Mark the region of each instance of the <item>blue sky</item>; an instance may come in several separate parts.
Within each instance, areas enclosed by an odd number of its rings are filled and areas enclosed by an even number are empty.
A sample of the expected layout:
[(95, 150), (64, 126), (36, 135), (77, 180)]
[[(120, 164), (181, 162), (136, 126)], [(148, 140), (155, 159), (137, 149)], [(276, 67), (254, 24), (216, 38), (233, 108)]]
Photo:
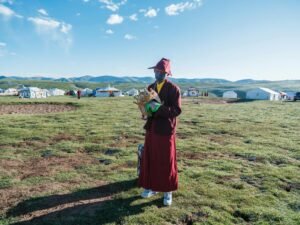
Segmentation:
[(174, 77), (223, 78), (233, 80), (250, 78), (255, 79), (281, 80), (288, 79), (300, 79), (300, 0), (136, 0), (0, 0), (0, 75), (68, 77), (88, 75), (145, 76), (152, 76), (153, 72), (146, 69), (163, 57), (171, 59)]

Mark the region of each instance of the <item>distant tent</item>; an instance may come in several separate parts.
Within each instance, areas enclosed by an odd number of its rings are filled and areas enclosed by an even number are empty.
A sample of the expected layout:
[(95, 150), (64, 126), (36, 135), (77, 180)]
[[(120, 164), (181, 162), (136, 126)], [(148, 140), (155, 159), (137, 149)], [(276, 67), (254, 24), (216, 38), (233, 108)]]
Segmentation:
[(0, 93), (4, 93), (4, 89), (1, 89), (0, 87)]
[(279, 93), (272, 90), (268, 88), (265, 88), (261, 87), (256, 89), (248, 91), (246, 94), (246, 99), (263, 100), (268, 100), (272, 101), (274, 100), (278, 100), (280, 99), (280, 95)]
[(65, 91), (57, 88), (51, 88), (53, 89), (49, 89), (49, 92), (51, 96), (61, 96), (65, 95)]
[(127, 95), (132, 96), (136, 96), (140, 93), (139, 92), (137, 89), (133, 88), (129, 90), (126, 92)]
[(75, 90), (70, 90), (65, 93), (66, 95), (75, 96), (77, 95), (77, 91)]
[(122, 96), (122, 95), (121, 91), (113, 87), (107, 86), (109, 87), (103, 88), (96, 88), (93, 92), (93, 96), (98, 97), (113, 97)]
[(81, 94), (79, 94), (83, 97), (87, 97), (92, 96), (93, 92), (93, 90), (88, 88), (84, 88), (86, 89), (81, 90)]
[(17, 96), (18, 94), (18, 90), (14, 88), (8, 88), (10, 89), (6, 89), (4, 92), (5, 95)]
[(234, 99), (238, 98), (238, 96), (236, 92), (232, 91), (227, 91), (223, 93), (223, 98)]
[(195, 88), (191, 87), (189, 88), (188, 88), (187, 92), (187, 96), (190, 97), (195, 97), (199, 96), (199, 90)]
[(21, 89), (19, 92), (19, 96), (22, 98), (46, 98), (47, 96), (47, 92), (45, 90), (35, 87), (28, 87)]
[(286, 92), (286, 100), (294, 100), (294, 98), (296, 94), (296, 92), (293, 92), (290, 91)]
[(50, 97), (51, 95), (49, 90), (47, 89), (42, 89), (45, 93), (46, 97)]

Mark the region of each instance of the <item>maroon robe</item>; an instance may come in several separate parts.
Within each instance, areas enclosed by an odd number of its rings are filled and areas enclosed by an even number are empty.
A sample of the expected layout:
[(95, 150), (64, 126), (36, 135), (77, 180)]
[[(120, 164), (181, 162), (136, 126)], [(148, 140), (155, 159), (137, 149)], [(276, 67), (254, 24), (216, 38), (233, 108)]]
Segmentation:
[[(140, 174), (138, 182), (139, 186), (150, 190), (161, 192), (168, 192), (177, 190), (178, 186), (178, 178), (176, 156), (176, 145), (175, 140), (177, 119), (176, 118), (181, 112), (181, 97), (179, 88), (168, 80), (166, 80), (159, 94), (159, 96), (163, 104), (159, 109), (152, 117), (148, 118), (144, 128), (146, 129), (146, 134), (144, 148), (141, 163)], [(156, 83), (149, 85), (148, 89), (152, 88), (157, 92)]]

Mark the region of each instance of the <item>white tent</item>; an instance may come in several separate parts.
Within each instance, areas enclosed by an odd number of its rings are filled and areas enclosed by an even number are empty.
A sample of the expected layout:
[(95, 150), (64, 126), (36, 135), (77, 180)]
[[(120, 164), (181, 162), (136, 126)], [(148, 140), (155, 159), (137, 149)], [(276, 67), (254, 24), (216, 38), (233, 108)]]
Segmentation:
[(103, 88), (96, 88), (93, 93), (95, 97), (113, 97), (120, 96), (122, 95), (121, 91), (113, 87), (107, 86), (109, 87)]
[(49, 90), (47, 89), (43, 89), (41, 90), (45, 93), (46, 97), (50, 97), (51, 95)]
[(0, 87), (0, 93), (4, 93), (4, 89), (1, 89)]
[(57, 88), (51, 88), (53, 89), (49, 89), (49, 92), (51, 96), (61, 96), (65, 94), (65, 91)]
[(237, 99), (238, 97), (237, 93), (233, 91), (227, 91), (223, 93), (223, 98), (233, 99)]
[(16, 95), (17, 97), (18, 93), (18, 90), (14, 88), (10, 88), (4, 91), (5, 96), (6, 95)]
[(46, 98), (47, 96), (47, 92), (45, 90), (35, 87), (28, 87), (21, 89), (19, 92), (19, 96), (22, 98)]
[(279, 93), (272, 90), (268, 88), (265, 88), (261, 87), (256, 89), (248, 91), (246, 94), (246, 99), (264, 100), (269, 100), (273, 101), (274, 100), (278, 100), (280, 99), (280, 95)]
[(133, 89), (128, 90), (126, 93), (130, 96), (136, 96), (140, 93), (139, 92), (138, 90), (133, 88)]
[(199, 96), (199, 90), (195, 88), (191, 87), (189, 88), (188, 88), (187, 92), (187, 96), (191, 97), (195, 97)]
[(86, 89), (81, 90), (81, 94), (80, 95), (84, 97), (87, 97), (92, 95), (93, 94), (93, 90), (88, 88), (84, 88)]

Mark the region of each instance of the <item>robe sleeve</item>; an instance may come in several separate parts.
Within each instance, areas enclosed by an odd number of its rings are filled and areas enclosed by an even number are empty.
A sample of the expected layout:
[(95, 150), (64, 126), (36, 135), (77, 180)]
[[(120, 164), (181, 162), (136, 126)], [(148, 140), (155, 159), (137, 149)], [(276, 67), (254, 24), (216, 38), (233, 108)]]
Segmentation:
[(181, 113), (181, 96), (179, 88), (175, 87), (171, 92), (169, 96), (170, 98), (170, 102), (169, 106), (162, 105), (154, 115), (154, 117), (173, 118), (174, 118), (180, 115)]

